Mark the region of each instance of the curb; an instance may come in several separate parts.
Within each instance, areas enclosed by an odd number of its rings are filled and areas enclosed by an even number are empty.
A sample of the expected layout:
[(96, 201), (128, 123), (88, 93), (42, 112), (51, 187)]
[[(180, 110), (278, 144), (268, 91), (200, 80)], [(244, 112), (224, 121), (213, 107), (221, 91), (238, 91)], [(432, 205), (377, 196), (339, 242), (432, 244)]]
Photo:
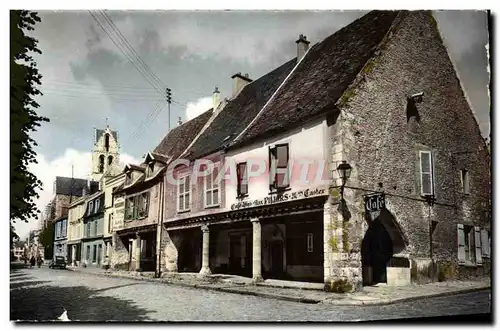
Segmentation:
[[(272, 294), (263, 293), (255, 292), (244, 290), (212, 286), (204, 284), (189, 284), (172, 282), (167, 280), (163, 280), (155, 278), (140, 277), (128, 275), (105, 274), (86, 272), (81, 270), (73, 269), (66, 269), (74, 272), (78, 272), (88, 274), (92, 274), (97, 276), (101, 276), (115, 278), (122, 278), (146, 281), (160, 283), (182, 287), (193, 288), (229, 293), (245, 295), (249, 295), (266, 298), (279, 300), (313, 304), (317, 304), (322, 302), (322, 300), (312, 299), (300, 297), (295, 297)], [(236, 286), (242, 286), (241, 284)]]
[[(240, 289), (219, 287), (206, 284), (190, 284), (174, 282), (164, 279), (135, 276), (123, 274), (123, 275), (110, 274), (86, 272), (78, 269), (66, 269), (71, 271), (113, 278), (124, 278), (166, 284), (180, 287), (201, 289), (205, 290), (260, 297), (277, 300), (313, 304), (320, 304), (335, 306), (377, 306), (388, 305), (397, 303), (408, 302), (429, 298), (441, 297), (459, 294), (469, 293), (491, 289), (491, 285), (474, 288), (466, 288), (447, 292), (428, 294), (396, 299), (388, 299), (368, 301), (357, 301), (341, 302), (344, 300), (348, 301), (348, 299), (340, 299), (337, 301), (326, 301), (330, 299), (323, 300), (306, 298), (256, 292)], [(265, 287), (263, 284), (259, 286)]]
[(489, 286), (483, 286), (475, 288), (469, 288), (440, 293), (436, 293), (427, 295), (421, 295), (404, 298), (394, 299), (388, 299), (369, 301), (362, 301), (362, 300), (355, 302), (342, 303), (341, 301), (337, 302), (324, 302), (329, 299), (326, 299), (320, 302), (325, 305), (342, 306), (379, 306), (405, 302), (409, 302), (423, 299), (448, 296), (468, 293), (481, 291), (491, 289), (491, 285)]

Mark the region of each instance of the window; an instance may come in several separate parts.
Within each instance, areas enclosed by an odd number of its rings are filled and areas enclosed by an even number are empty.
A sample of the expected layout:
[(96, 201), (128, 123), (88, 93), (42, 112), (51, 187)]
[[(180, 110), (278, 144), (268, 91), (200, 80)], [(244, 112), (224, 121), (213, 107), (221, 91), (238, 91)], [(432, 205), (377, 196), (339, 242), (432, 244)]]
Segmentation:
[(100, 155), (99, 158), (98, 174), (99, 173), (103, 173), (104, 169), (104, 159), (105, 159), (104, 155)]
[(467, 194), (469, 194), (469, 175), (468, 170), (464, 169), (463, 168), (460, 172), (460, 176), (462, 188), (462, 193)]
[(219, 206), (219, 191), (220, 193), (219, 187), (219, 183), (217, 182), (218, 172), (217, 167), (214, 167), (212, 172), (209, 174), (205, 176), (205, 207)]
[(91, 224), (92, 223), (88, 222), (86, 224), (86, 237), (90, 237), (91, 235)]
[(189, 175), (184, 177), (180, 178), (178, 182), (178, 211), (185, 211), (189, 210), (190, 206), (190, 179)]
[(94, 263), (96, 262), (97, 254), (97, 245), (93, 245), (93, 248), (92, 261)]
[(94, 213), (97, 213), (99, 209), (100, 205), (100, 199), (96, 199), (95, 202), (95, 208)]
[(130, 171), (126, 173), (125, 184), (126, 185), (130, 184), (132, 180), (132, 175)]
[(312, 233), (308, 233), (307, 236), (307, 252), (313, 252), (313, 235)]
[(113, 157), (112, 156), (108, 156), (108, 165), (111, 165), (113, 161)]
[(143, 218), (147, 217), (148, 207), (148, 201), (149, 193), (147, 192), (142, 193), (142, 194), (135, 196), (136, 200), (135, 206), (136, 204), (137, 208), (136, 214), (137, 214), (136, 218)]
[(93, 202), (92, 200), (89, 204), (88, 211), (87, 215), (91, 215), (92, 214), (93, 206)]
[(95, 220), (94, 219), (93, 224), (94, 229), (93, 234), (94, 236), (97, 235), (98, 231), (98, 222), (99, 221)]
[(421, 191), (421, 195), (425, 196), (428, 195), (434, 195), (434, 185), (433, 164), (432, 155), (430, 151), (420, 151), (420, 175)]
[(483, 230), (479, 231), (481, 232), (481, 241), (482, 245), (481, 246), (482, 252), (482, 256), (485, 257), (489, 258), (490, 257), (491, 245), (491, 232), (488, 230), (483, 229)]
[(469, 226), (470, 225), (457, 224), (458, 246), (458, 260), (459, 264), (464, 265), (464, 264), (471, 265), (482, 265), (482, 256), (481, 237), (481, 233), (479, 227)]
[(110, 146), (109, 142), (110, 138), (108, 133), (106, 133), (105, 136), (105, 149), (107, 153), (109, 150), (109, 146)]
[(248, 195), (248, 182), (247, 163), (245, 162), (243, 163), (239, 163), (237, 166), (237, 196), (239, 197), (243, 197)]
[(281, 144), (269, 149), (269, 153), (270, 167), (269, 171), (270, 177), (270, 191), (284, 189), (289, 187), (289, 171), (288, 167), (289, 153), (289, 148), (288, 144)]
[(130, 197), (126, 199), (125, 204), (125, 219), (129, 220), (134, 218), (134, 197)]
[(88, 245), (85, 247), (87, 248), (86, 251), (86, 260), (89, 261), (90, 259), (91, 247), (92, 246)]
[(110, 213), (108, 217), (108, 233), (111, 233), (112, 232), (113, 224), (112, 225), (113, 221), (113, 213)]
[(154, 171), (154, 162), (150, 162), (147, 167), (146, 170), (146, 177), (151, 177), (153, 175)]

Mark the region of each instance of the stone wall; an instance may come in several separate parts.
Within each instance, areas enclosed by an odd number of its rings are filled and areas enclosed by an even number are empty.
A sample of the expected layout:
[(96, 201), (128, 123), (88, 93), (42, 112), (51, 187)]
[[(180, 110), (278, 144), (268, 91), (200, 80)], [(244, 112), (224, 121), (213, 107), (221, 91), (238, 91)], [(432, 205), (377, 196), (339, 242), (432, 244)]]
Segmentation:
[[(408, 241), (405, 253), (415, 260), (414, 270), (418, 273), (425, 274), (431, 261), (429, 226), (431, 221), (438, 222), (433, 234), (432, 256), (434, 260), (457, 264), (457, 223), (461, 223), (488, 227), (490, 221), (488, 217), (490, 190), (489, 168), (490, 160), (478, 126), (461, 89), (460, 83), (438, 32), (436, 22), (430, 12), (417, 11), (401, 13), (391, 32), (382, 43), (374, 58), (368, 62), (354, 82), (339, 101), (341, 130), (339, 136), (332, 133), (332, 140), (343, 145), (332, 150), (332, 155), (341, 151), (343, 159), (347, 160), (353, 169), (348, 185), (357, 189), (345, 189), (345, 195), (348, 223), (340, 235), (341, 220), (346, 218), (332, 208), (330, 212), (332, 216), (331, 224), (335, 227), (338, 235), (334, 241), (340, 261), (346, 260), (351, 270), (343, 269), (342, 263), (331, 263), (329, 273), (332, 278), (334, 272), (354, 275), (358, 269), (359, 246), (367, 226), (364, 220), (362, 196), (368, 192), (359, 189), (382, 190), (386, 192), (387, 208), (397, 221)], [(419, 150), (432, 150), (434, 161), (436, 206), (430, 207), (420, 200)], [(464, 168), (470, 172), (470, 195), (462, 195), (459, 171)], [(424, 91), (423, 102), (416, 104), (416, 108), (409, 109), (407, 96)]]
[(120, 237), (115, 233), (113, 233), (112, 238), (112, 253), (110, 259), (110, 264), (112, 269), (128, 270), (129, 256), (128, 248), (124, 245), (128, 245), (128, 242), (124, 243)]

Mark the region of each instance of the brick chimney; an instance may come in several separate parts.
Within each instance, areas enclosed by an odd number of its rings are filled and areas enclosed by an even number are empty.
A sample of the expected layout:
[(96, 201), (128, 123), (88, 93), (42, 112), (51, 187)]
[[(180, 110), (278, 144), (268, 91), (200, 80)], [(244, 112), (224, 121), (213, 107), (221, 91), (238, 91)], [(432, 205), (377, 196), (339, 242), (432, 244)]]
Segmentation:
[(301, 34), (300, 33), (299, 38), (296, 42), (297, 44), (297, 62), (299, 62), (303, 57), (307, 51), (308, 51), (310, 42), (308, 40), (307, 42), (307, 37)]
[(221, 101), (220, 98), (220, 93), (217, 87), (216, 86), (213, 95), (213, 110), (215, 111), (219, 105)]
[(240, 71), (239, 73), (235, 74), (231, 77), (233, 79), (233, 83), (232, 96), (233, 98), (248, 84), (253, 80), (248, 77), (248, 73), (243, 76)]

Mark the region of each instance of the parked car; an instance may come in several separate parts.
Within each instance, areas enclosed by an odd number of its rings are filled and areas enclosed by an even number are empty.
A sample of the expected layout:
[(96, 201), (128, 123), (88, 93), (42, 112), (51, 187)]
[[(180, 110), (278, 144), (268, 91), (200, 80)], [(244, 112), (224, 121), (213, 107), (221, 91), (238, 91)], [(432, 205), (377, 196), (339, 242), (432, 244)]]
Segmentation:
[(64, 257), (62, 256), (55, 256), (54, 258), (49, 265), (49, 268), (58, 268), (65, 269), (66, 267), (66, 262)]

